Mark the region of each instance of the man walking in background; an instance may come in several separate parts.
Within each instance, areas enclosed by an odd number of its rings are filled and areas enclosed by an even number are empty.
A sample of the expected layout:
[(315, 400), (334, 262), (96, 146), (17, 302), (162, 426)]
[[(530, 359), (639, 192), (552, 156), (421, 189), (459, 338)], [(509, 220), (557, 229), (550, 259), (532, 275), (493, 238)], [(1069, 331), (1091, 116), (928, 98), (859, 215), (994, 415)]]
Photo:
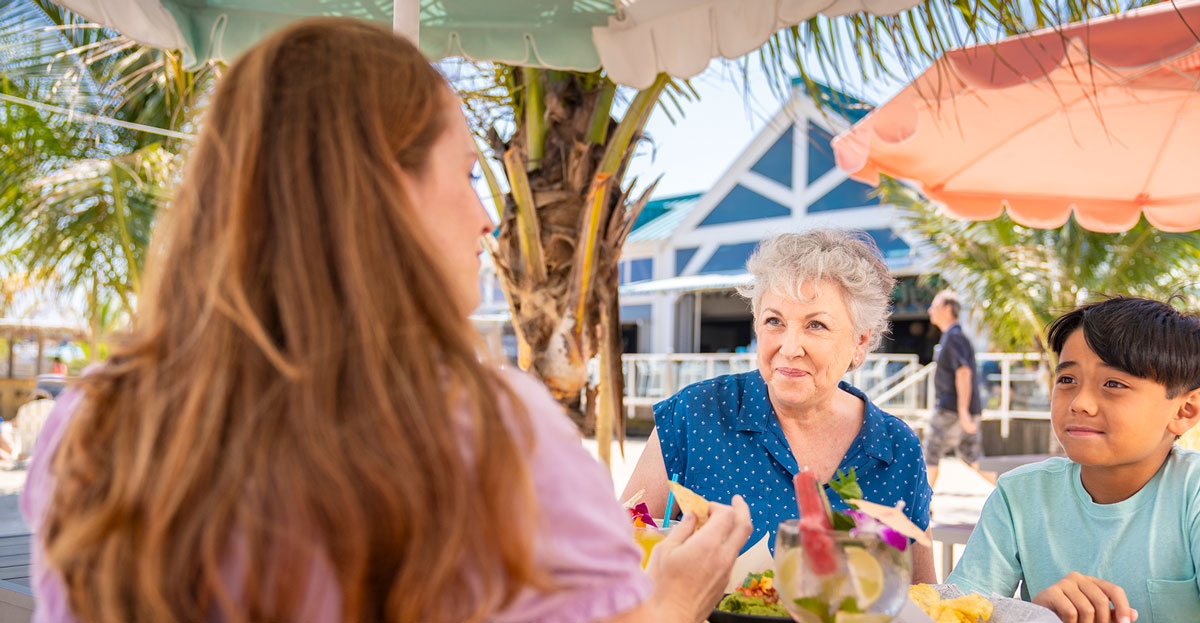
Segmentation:
[(938, 327), (942, 333), (936, 358), (935, 384), (936, 404), (923, 445), (929, 481), (932, 488), (937, 481), (940, 459), (952, 448), (959, 458), (992, 484), (996, 483), (996, 474), (979, 470), (978, 465), (982, 452), (980, 425), (982, 410), (974, 348), (963, 332), (959, 322), (962, 304), (958, 296), (950, 290), (943, 290), (936, 295), (928, 310), (931, 323)]

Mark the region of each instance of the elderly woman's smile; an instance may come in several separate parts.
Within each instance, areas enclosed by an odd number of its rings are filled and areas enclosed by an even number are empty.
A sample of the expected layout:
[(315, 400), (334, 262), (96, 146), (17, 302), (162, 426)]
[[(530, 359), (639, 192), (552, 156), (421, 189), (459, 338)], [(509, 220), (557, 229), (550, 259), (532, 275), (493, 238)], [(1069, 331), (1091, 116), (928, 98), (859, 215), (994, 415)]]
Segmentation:
[(769, 290), (762, 295), (756, 329), (758, 344), (758, 366), (767, 384), (771, 400), (779, 411), (831, 400), (840, 378), (863, 356), (870, 331), (858, 333), (853, 326), (849, 310), (839, 285), (827, 281), (803, 283), (799, 293), (803, 299)]

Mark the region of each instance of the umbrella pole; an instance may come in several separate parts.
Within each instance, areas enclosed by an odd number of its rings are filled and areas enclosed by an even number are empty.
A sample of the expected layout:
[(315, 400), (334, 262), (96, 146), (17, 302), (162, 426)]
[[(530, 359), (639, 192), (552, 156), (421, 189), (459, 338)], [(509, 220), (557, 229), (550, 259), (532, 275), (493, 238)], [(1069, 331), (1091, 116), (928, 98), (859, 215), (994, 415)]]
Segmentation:
[(394, 32), (410, 40), (415, 44), (419, 44), (419, 16), (420, 0), (394, 0), (394, 18), (393, 22)]

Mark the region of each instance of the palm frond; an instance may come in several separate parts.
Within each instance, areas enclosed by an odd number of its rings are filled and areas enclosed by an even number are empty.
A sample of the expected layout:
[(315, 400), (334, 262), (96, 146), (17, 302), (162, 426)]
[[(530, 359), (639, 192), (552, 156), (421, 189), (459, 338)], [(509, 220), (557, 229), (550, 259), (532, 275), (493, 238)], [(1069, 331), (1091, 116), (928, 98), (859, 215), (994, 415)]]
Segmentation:
[(894, 81), (909, 81), (934, 60), (954, 48), (993, 42), (1001, 38), (1154, 4), (1156, 0), (936, 0), (925, 0), (914, 7), (894, 15), (859, 13), (834, 17), (819, 15), (797, 26), (777, 32), (757, 53), (758, 61), (770, 79), (769, 84), (778, 97), (790, 95), (792, 76), (801, 77), (820, 106), (822, 100), (812, 84), (820, 79), (842, 90), (882, 79)]
[(1200, 285), (1193, 276), (1200, 273), (1200, 232), (1168, 233), (1156, 230), (1143, 219), (1126, 233), (1106, 234), (1086, 230), (1072, 219), (1060, 228), (1048, 230), (1026, 228), (1014, 222), (1006, 215), (987, 221), (962, 221), (949, 218), (910, 187), (886, 178), (880, 188), (883, 201), (900, 206), (907, 227), (927, 245), (935, 262), (931, 268), (981, 310), (981, 320), (1001, 350), (1045, 349), (1044, 328), (1055, 316), (1105, 295), (1139, 295), (1162, 300), (1181, 294), (1189, 307), (1195, 308), (1200, 300)]

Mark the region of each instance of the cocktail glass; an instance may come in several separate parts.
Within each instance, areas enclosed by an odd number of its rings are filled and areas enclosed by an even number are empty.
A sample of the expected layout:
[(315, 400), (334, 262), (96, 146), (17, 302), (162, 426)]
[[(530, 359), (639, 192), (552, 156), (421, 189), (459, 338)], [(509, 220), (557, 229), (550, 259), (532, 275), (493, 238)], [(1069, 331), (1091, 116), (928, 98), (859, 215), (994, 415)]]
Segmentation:
[(651, 552), (656, 545), (666, 538), (670, 531), (670, 527), (665, 528), (650, 526), (635, 526), (633, 530), (634, 541), (642, 548), (643, 552), (642, 568), (647, 566)]
[(806, 556), (797, 519), (781, 522), (777, 533), (775, 551), (776, 575), (774, 584), (782, 604), (794, 620), (801, 623), (886, 623), (892, 620), (904, 604), (911, 581), (911, 549), (902, 551), (885, 542), (876, 535), (834, 531), (828, 533), (833, 543), (833, 555), (839, 559), (836, 573), (815, 574)]

